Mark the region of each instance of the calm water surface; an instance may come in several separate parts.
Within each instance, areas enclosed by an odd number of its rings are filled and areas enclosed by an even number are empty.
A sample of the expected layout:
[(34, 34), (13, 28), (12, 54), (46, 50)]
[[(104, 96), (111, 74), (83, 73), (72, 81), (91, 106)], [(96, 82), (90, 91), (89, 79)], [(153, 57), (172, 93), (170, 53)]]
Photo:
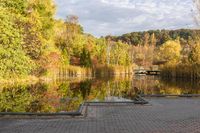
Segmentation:
[(40, 82), (36, 84), (32, 85), (22, 85), (8, 86), (0, 87), (0, 112), (54, 112), (75, 111), (83, 101), (113, 101), (129, 99), (133, 99), (135, 95), (139, 93), (144, 94), (200, 94), (200, 82), (185, 81), (179, 80), (163, 80), (158, 77), (146, 76), (136, 76), (134, 77), (115, 77), (111, 78), (89, 79), (81, 79), (63, 80), (59, 80), (49, 83)]

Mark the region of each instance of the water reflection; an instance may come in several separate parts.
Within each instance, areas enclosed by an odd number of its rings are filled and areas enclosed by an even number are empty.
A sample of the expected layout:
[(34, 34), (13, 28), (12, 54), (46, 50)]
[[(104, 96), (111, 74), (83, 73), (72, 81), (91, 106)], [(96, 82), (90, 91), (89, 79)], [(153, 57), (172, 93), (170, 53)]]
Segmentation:
[(124, 98), (129, 99), (133, 99), (135, 95), (139, 93), (142, 94), (200, 94), (200, 83), (189, 81), (173, 80), (159, 79), (159, 77), (140, 76), (136, 77), (118, 77), (106, 79), (107, 78), (99, 79), (89, 79), (78, 81), (67, 81), (63, 80), (50, 83), (39, 83), (32, 85), (20, 85), (5, 87), (7, 86), (1, 88), (0, 97), (0, 112), (53, 112), (72, 111), (76, 110), (83, 101), (100, 101), (121, 99)]

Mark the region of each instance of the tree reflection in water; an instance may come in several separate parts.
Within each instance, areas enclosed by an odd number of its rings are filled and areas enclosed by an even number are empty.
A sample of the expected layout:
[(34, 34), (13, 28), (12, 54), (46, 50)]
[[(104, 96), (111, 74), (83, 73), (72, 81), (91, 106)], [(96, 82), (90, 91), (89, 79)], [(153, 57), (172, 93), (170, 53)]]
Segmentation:
[(136, 94), (200, 94), (200, 82), (191, 82), (179, 80), (171, 80), (161, 79), (158, 77), (138, 76), (140, 77), (115, 77), (107, 79), (89, 79), (78, 81), (60, 81), (49, 83), (39, 83), (32, 85), (25, 85), (5, 86), (1, 88), (0, 97), (0, 111), (3, 112), (53, 112), (74, 111), (78, 108), (81, 103), (85, 101), (102, 101), (107, 100), (111, 97), (120, 98), (133, 99)]

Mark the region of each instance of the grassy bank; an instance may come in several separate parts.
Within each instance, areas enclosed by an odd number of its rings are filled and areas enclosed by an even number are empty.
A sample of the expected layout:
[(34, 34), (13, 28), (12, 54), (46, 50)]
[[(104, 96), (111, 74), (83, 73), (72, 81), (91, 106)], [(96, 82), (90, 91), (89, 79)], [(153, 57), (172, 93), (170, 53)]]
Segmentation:
[(161, 68), (161, 75), (162, 77), (171, 78), (179, 78), (188, 79), (195, 80), (200, 79), (200, 65), (196, 65), (184, 64), (180, 64), (176, 66), (166, 66)]

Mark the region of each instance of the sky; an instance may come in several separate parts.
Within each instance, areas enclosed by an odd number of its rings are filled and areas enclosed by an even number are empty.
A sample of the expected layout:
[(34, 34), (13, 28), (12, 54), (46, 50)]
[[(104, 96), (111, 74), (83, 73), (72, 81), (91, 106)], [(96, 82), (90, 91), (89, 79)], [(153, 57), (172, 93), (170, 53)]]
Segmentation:
[(93, 35), (97, 37), (109, 35), (119, 35), (131, 32), (138, 31), (143, 31), (157, 29), (170, 29), (191, 28), (195, 28), (194, 16), (192, 10), (194, 8), (193, 5), (192, 0), (55, 0), (56, 6), (57, 4), (57, 9), (56, 18), (61, 19), (65, 19), (67, 15), (75, 15), (79, 17), (79, 22), (83, 27), (85, 32)]

